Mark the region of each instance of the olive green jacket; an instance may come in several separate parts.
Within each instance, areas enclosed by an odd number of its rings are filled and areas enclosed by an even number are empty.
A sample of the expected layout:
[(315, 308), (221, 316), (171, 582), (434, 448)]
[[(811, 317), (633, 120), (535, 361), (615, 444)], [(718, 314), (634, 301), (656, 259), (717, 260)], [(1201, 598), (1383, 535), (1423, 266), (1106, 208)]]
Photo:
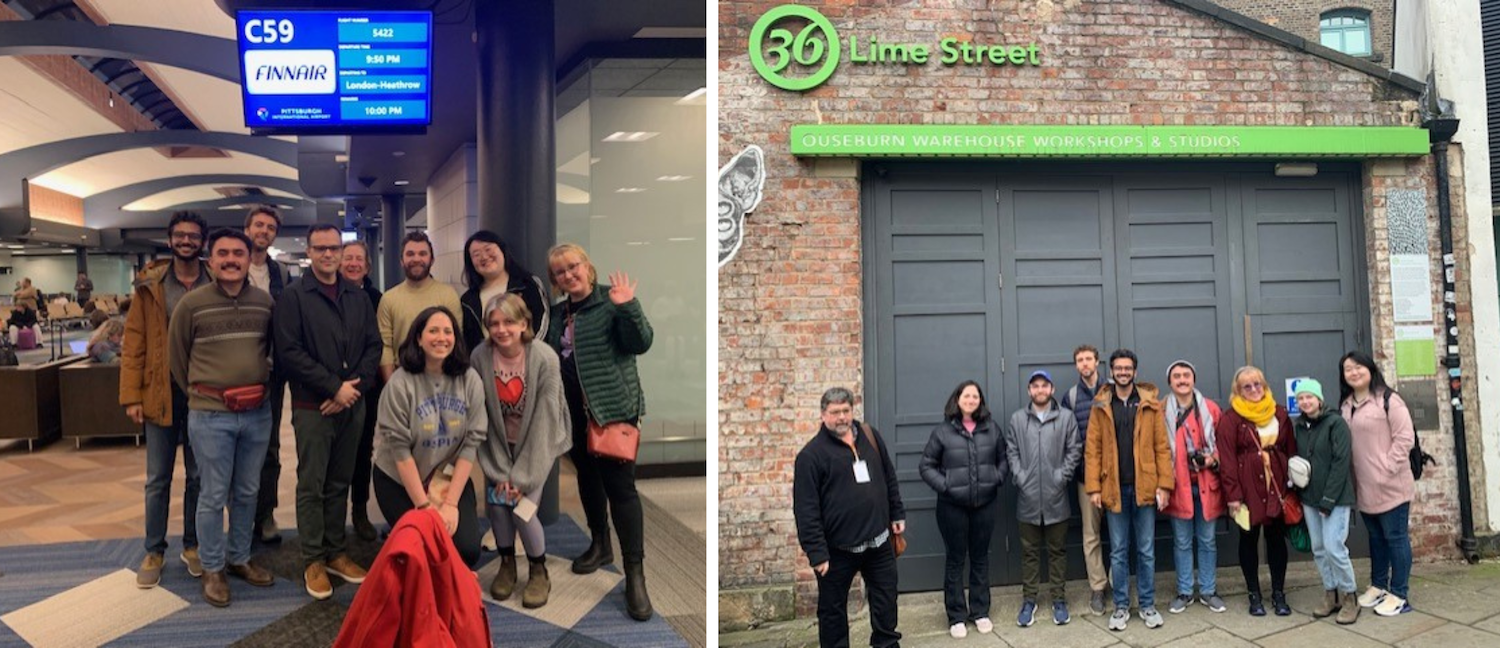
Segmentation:
[(1329, 511), (1338, 506), (1353, 506), (1356, 502), (1354, 485), (1351, 479), (1351, 448), (1352, 444), (1350, 428), (1336, 409), (1326, 407), (1317, 420), (1311, 420), (1304, 414), (1297, 417), (1294, 422), (1298, 453), (1310, 463), (1311, 468), (1308, 485), (1300, 491), (1303, 504)]
[(611, 286), (596, 283), (590, 295), (580, 302), (570, 305), (566, 298), (551, 309), (546, 341), (559, 355), (562, 362), (567, 362), (561, 343), (566, 330), (569, 313), (573, 313), (574, 349), (579, 377), (587, 403), (587, 410), (596, 422), (604, 424), (641, 418), (645, 412), (645, 403), (635, 357), (648, 351), (653, 341), (653, 331), (638, 299), (616, 306), (608, 297)]

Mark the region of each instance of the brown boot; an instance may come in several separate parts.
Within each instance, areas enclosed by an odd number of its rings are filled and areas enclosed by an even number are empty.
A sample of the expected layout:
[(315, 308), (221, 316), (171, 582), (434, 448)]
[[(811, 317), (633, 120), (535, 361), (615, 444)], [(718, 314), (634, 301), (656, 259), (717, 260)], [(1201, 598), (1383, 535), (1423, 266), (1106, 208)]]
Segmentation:
[(202, 593), (204, 600), (216, 607), (227, 607), (230, 603), (230, 589), (224, 570), (218, 571), (205, 571), (201, 579)]
[(1360, 607), (1358, 603), (1357, 595), (1353, 591), (1342, 593), (1341, 598), (1342, 609), (1336, 618), (1337, 623), (1343, 625), (1347, 625), (1355, 623), (1360, 613)]
[(502, 550), (500, 557), (500, 566), (490, 587), (490, 594), (497, 602), (506, 600), (512, 595), (517, 579), (516, 556), (512, 553), (507, 554)]
[(1339, 593), (1335, 590), (1325, 590), (1325, 596), (1321, 605), (1314, 609), (1312, 613), (1314, 618), (1324, 618), (1332, 615), (1340, 610)]
[(538, 558), (529, 558), (529, 576), (528, 581), (523, 591), (522, 603), (525, 608), (537, 608), (546, 604), (550, 593), (550, 581), (547, 569), (545, 556)]

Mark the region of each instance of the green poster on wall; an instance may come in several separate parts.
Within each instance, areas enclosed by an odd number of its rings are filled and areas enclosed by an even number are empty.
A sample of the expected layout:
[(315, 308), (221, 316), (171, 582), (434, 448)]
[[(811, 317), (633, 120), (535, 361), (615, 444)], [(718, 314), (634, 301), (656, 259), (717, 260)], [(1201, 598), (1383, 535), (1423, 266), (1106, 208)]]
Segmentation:
[(1398, 377), (1430, 376), (1436, 373), (1436, 342), (1430, 325), (1418, 325), (1414, 326), (1397, 326), (1395, 343), (1396, 359), (1396, 369)]

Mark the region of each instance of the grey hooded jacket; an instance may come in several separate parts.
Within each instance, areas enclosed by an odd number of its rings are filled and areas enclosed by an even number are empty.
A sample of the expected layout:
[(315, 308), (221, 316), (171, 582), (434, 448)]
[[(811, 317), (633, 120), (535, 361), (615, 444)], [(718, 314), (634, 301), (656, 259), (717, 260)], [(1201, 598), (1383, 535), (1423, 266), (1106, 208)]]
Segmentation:
[(477, 461), (486, 477), (487, 487), (508, 481), (525, 494), (533, 493), (544, 485), (557, 458), (569, 450), (572, 443), (570, 414), (563, 394), (558, 356), (550, 347), (537, 338), (526, 344), (526, 368), (521, 427), (516, 451), (513, 455), (507, 442), (506, 425), (494, 384), (495, 372), (490, 339), (485, 339), (471, 354), (471, 365), (482, 380), (489, 432), (485, 441), (478, 448)]
[(1082, 459), (1082, 445), (1075, 416), (1059, 407), (1054, 398), (1040, 414), (1028, 406), (1017, 411), (1012, 415), (1005, 430), (1005, 444), (1012, 482), (1018, 487), (1017, 517), (1021, 522), (1035, 525), (1052, 524), (1068, 520), (1070, 516), (1068, 494), (1073, 488), (1071, 477)]

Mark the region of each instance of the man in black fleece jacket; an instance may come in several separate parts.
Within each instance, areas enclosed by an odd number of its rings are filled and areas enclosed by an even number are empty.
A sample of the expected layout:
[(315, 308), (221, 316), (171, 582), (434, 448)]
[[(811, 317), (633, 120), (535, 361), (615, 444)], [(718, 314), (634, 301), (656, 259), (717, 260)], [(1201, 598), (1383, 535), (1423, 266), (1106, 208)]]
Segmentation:
[(845, 388), (831, 388), (821, 398), (821, 428), (799, 453), (795, 461), (793, 505), (799, 541), (809, 558), (819, 584), (818, 617), (821, 647), (845, 647), (849, 646), (847, 605), (849, 589), (856, 572), (864, 576), (872, 626), (871, 646), (880, 648), (899, 646), (896, 599), (897, 573), (892, 537), (905, 531), (905, 517), (895, 472), (887, 447), (873, 428), (853, 421), (853, 394)]

